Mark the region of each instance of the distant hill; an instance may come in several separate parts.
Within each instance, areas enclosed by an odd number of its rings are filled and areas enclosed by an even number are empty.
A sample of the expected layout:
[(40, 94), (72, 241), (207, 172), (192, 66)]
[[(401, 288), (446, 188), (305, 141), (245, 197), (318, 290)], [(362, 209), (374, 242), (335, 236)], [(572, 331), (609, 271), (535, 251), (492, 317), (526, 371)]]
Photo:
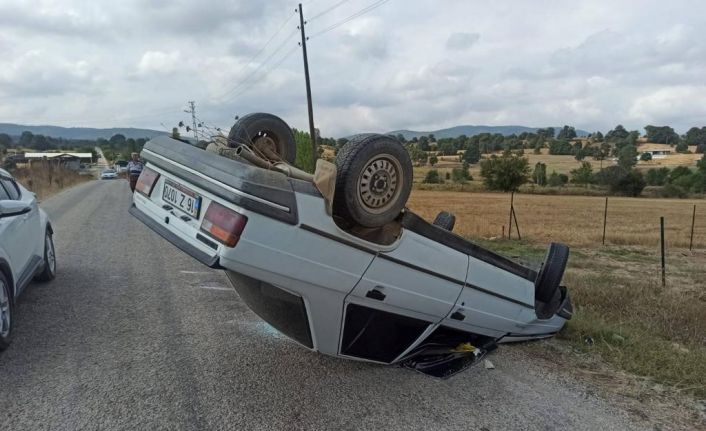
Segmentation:
[(56, 138), (73, 139), (79, 140), (83, 139), (90, 140), (94, 140), (100, 138), (108, 139), (114, 135), (121, 134), (128, 138), (138, 139), (139, 138), (152, 138), (156, 136), (169, 134), (166, 132), (148, 129), (128, 128), (109, 128), (103, 129), (95, 128), (73, 127), (68, 128), (64, 127), (44, 125), (21, 125), (9, 123), (0, 123), (0, 133), (4, 133), (14, 137), (19, 137), (24, 131), (28, 131), (36, 135), (42, 135)]
[[(535, 127), (515, 126), (511, 125), (505, 126), (464, 125), (431, 131), (425, 131), (398, 130), (387, 133), (393, 135), (402, 134), (408, 140), (415, 137), (426, 136), (433, 134), (435, 138), (455, 138), (461, 135), (465, 135), (469, 137), (483, 133), (498, 133), (507, 136), (513, 134), (520, 134), (524, 132), (532, 133), (540, 129)], [(577, 129), (576, 131), (578, 136), (587, 136), (589, 132)], [(556, 134), (562, 127), (554, 127)]]

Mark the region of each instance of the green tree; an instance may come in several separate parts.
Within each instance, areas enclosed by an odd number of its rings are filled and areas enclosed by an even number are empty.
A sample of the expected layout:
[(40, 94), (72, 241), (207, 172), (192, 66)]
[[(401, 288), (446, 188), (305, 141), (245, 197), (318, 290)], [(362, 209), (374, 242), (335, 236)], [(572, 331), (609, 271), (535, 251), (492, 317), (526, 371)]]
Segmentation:
[(456, 150), (452, 141), (445, 141), (440, 143), (438, 149), (441, 154), (447, 156), (456, 154)]
[(432, 169), (427, 172), (427, 173), (422, 183), (438, 184), (442, 182), (439, 173), (436, 169)]
[(570, 143), (565, 140), (555, 140), (549, 143), (549, 155), (574, 155), (574, 149)]
[(653, 159), (652, 154), (648, 152), (645, 152), (640, 155), (640, 160), (643, 161), (650, 161)]
[(667, 182), (670, 172), (669, 168), (664, 167), (657, 169), (651, 169), (647, 171), (646, 180), (648, 185), (655, 186), (664, 186)]
[(706, 154), (704, 154), (701, 159), (701, 160), (697, 162), (697, 167), (702, 173), (706, 173)]
[(574, 127), (571, 127), (567, 125), (564, 125), (562, 129), (559, 132), (556, 138), (559, 140), (570, 140), (577, 137), (577, 135)]
[(618, 154), (618, 165), (627, 171), (637, 164), (637, 148), (633, 145), (627, 145), (622, 148)]
[(586, 185), (592, 182), (593, 175), (593, 171), (592, 166), (590, 162), (584, 161), (579, 168), (570, 171), (571, 177), (571, 182), (577, 184)]
[(8, 135), (4, 133), (0, 133), (0, 147), (8, 148), (12, 147), (13, 143), (13, 142), (12, 138)]
[(23, 131), (21, 135), (19, 141), (19, 146), (23, 148), (30, 148), (33, 140), (34, 135), (31, 132), (27, 131)]
[(706, 127), (702, 127), (700, 128), (696, 127), (692, 127), (685, 135), (684, 141), (689, 145), (693, 145), (697, 146), (702, 145), (706, 145)]
[(629, 132), (621, 125), (617, 125), (614, 129), (610, 130), (605, 136), (605, 140), (608, 142), (614, 142), (621, 141), (625, 139), (629, 136)]
[(676, 145), (675, 150), (679, 153), (689, 153), (689, 151), (687, 143), (683, 141), (681, 141)]
[(501, 157), (494, 155), (487, 159), (481, 161), (481, 174), (484, 178), (484, 183), (489, 190), (501, 190), (506, 192), (515, 191), (528, 180), (530, 171), (528, 159), (510, 152), (506, 150)]
[(115, 147), (121, 147), (125, 144), (126, 140), (125, 136), (121, 134), (115, 134), (109, 139), (109, 143)]
[(433, 167), (434, 165), (438, 163), (438, 157), (435, 155), (431, 155), (428, 160), (429, 164)]
[(478, 142), (470, 142), (463, 156), (463, 161), (464, 161), (470, 164), (475, 164), (480, 161), (481, 155), (480, 148)]
[(430, 151), (429, 141), (427, 136), (421, 136), (419, 139), (419, 148), (423, 151)]
[(561, 187), (565, 185), (568, 181), (568, 177), (566, 175), (560, 174), (559, 174), (555, 171), (554, 170), (550, 176), (549, 176), (547, 181), (547, 185), (551, 187)]
[(540, 186), (546, 186), (547, 184), (546, 164), (538, 161), (535, 165), (533, 173), (532, 178), (535, 183)]
[(674, 130), (672, 127), (666, 126), (655, 126), (649, 125), (645, 127), (647, 140), (651, 142), (674, 145), (678, 143), (680, 139), (678, 134)]
[(461, 168), (453, 168), (451, 174), (452, 180), (456, 183), (464, 184), (473, 179), (468, 169), (467, 165)]
[(313, 173), (315, 169), (315, 164), (313, 163), (311, 158), (312, 150), (310, 135), (306, 132), (294, 129), (293, 130), (296, 146), (296, 157), (294, 163), (296, 167), (310, 173)]

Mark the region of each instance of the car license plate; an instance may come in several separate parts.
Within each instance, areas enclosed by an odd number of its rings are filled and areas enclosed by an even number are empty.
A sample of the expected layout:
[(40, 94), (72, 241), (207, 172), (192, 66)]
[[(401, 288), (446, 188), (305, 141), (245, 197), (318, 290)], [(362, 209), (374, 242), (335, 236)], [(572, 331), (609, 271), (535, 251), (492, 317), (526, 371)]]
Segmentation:
[(164, 186), (162, 198), (166, 202), (167, 202), (196, 219), (198, 219), (201, 200), (200, 196), (188, 188), (166, 179)]

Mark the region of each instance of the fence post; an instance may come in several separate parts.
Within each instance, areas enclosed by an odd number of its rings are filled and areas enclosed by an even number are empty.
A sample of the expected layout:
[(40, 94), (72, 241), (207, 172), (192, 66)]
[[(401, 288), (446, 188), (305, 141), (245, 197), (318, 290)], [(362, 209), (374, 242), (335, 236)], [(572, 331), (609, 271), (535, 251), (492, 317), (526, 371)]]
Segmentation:
[(689, 249), (691, 252), (693, 245), (694, 230), (695, 224), (696, 205), (696, 203), (693, 207), (692, 221), (690, 239), (690, 244)]
[(665, 262), (665, 244), (664, 221), (664, 217), (660, 217), (660, 236), (661, 256), (662, 286), (665, 287), (666, 285)]
[(606, 195), (605, 201), (604, 220), (603, 230), (602, 245), (605, 245), (605, 243), (606, 229), (607, 219), (608, 197)]
[(510, 213), (509, 217), (508, 234), (508, 239), (511, 239), (512, 224), (513, 220), (514, 202), (514, 190), (511, 194), (511, 198)]

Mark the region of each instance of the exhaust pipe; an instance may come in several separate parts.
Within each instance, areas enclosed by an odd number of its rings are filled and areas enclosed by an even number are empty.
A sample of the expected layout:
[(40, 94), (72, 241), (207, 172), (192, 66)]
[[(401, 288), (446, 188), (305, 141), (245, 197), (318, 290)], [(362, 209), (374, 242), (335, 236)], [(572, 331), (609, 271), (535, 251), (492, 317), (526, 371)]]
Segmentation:
[(236, 148), (236, 155), (246, 160), (254, 165), (265, 169), (278, 171), (290, 177), (310, 182), (313, 182), (314, 177), (313, 175), (299, 169), (283, 162), (278, 162), (274, 164), (256, 155), (248, 148), (242, 145)]

